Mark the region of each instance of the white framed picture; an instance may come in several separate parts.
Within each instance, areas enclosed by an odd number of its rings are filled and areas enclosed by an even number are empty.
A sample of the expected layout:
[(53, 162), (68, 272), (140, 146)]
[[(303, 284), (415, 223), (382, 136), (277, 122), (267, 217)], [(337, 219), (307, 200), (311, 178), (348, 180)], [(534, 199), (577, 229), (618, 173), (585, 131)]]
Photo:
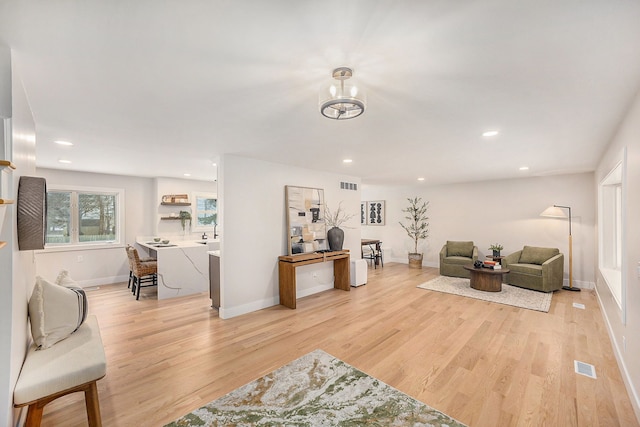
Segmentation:
[(361, 202), (361, 213), (360, 211), (361, 219), (361, 225), (367, 225), (368, 223), (367, 206), (367, 202)]
[(366, 224), (374, 226), (384, 226), (386, 217), (385, 212), (385, 200), (380, 200), (378, 201), (367, 201), (367, 213)]

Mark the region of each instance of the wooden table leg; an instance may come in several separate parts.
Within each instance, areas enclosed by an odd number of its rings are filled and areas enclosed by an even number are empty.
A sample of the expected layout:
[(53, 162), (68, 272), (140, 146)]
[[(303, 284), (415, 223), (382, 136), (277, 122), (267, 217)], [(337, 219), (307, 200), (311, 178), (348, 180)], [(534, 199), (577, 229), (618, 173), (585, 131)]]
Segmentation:
[(334, 288), (347, 291), (350, 291), (350, 262), (349, 257), (339, 259), (334, 259)]
[(279, 292), (280, 304), (292, 309), (296, 309), (296, 281), (295, 266), (290, 263), (279, 261)]

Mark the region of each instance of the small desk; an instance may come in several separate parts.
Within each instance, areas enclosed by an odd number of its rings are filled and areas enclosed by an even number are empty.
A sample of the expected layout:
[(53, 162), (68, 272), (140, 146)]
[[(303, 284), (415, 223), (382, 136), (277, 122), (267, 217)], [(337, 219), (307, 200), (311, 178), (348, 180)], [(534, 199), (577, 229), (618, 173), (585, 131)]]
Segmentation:
[(296, 309), (296, 267), (306, 265), (330, 261), (334, 261), (334, 288), (346, 291), (350, 291), (350, 272), (349, 251), (346, 250), (321, 253), (312, 253), (282, 256), (279, 257), (279, 288), (280, 304), (292, 309)]
[[(374, 262), (374, 268), (376, 268), (379, 263), (383, 266), (382, 254), (381, 247), (381, 241), (377, 239), (361, 239), (361, 246), (368, 246), (371, 248), (372, 252), (371, 256), (365, 257), (363, 252), (361, 250), (361, 255), (363, 259), (372, 259)], [(375, 251), (373, 247), (371, 247), (375, 245)]]

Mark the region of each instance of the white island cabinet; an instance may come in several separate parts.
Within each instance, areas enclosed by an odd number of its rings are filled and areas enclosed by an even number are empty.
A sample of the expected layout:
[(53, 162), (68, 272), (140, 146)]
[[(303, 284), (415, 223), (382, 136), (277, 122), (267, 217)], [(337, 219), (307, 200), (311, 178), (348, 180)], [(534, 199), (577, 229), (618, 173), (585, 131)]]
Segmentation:
[(151, 256), (157, 259), (158, 279), (157, 299), (165, 299), (179, 297), (209, 291), (209, 256), (208, 252), (219, 248), (219, 241), (215, 240), (196, 241), (170, 240), (169, 244), (165, 245), (154, 242), (152, 238), (138, 237), (137, 244), (144, 248)]

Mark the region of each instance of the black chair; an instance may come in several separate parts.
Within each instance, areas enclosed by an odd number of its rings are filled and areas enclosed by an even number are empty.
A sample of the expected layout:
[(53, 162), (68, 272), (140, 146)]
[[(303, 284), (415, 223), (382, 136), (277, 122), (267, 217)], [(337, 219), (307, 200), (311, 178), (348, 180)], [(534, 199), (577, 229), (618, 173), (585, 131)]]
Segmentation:
[(383, 259), (383, 254), (382, 243), (383, 242), (379, 241), (374, 244), (373, 243), (362, 247), (362, 258), (373, 261), (374, 268), (378, 268), (377, 267), (379, 263), (384, 268)]

